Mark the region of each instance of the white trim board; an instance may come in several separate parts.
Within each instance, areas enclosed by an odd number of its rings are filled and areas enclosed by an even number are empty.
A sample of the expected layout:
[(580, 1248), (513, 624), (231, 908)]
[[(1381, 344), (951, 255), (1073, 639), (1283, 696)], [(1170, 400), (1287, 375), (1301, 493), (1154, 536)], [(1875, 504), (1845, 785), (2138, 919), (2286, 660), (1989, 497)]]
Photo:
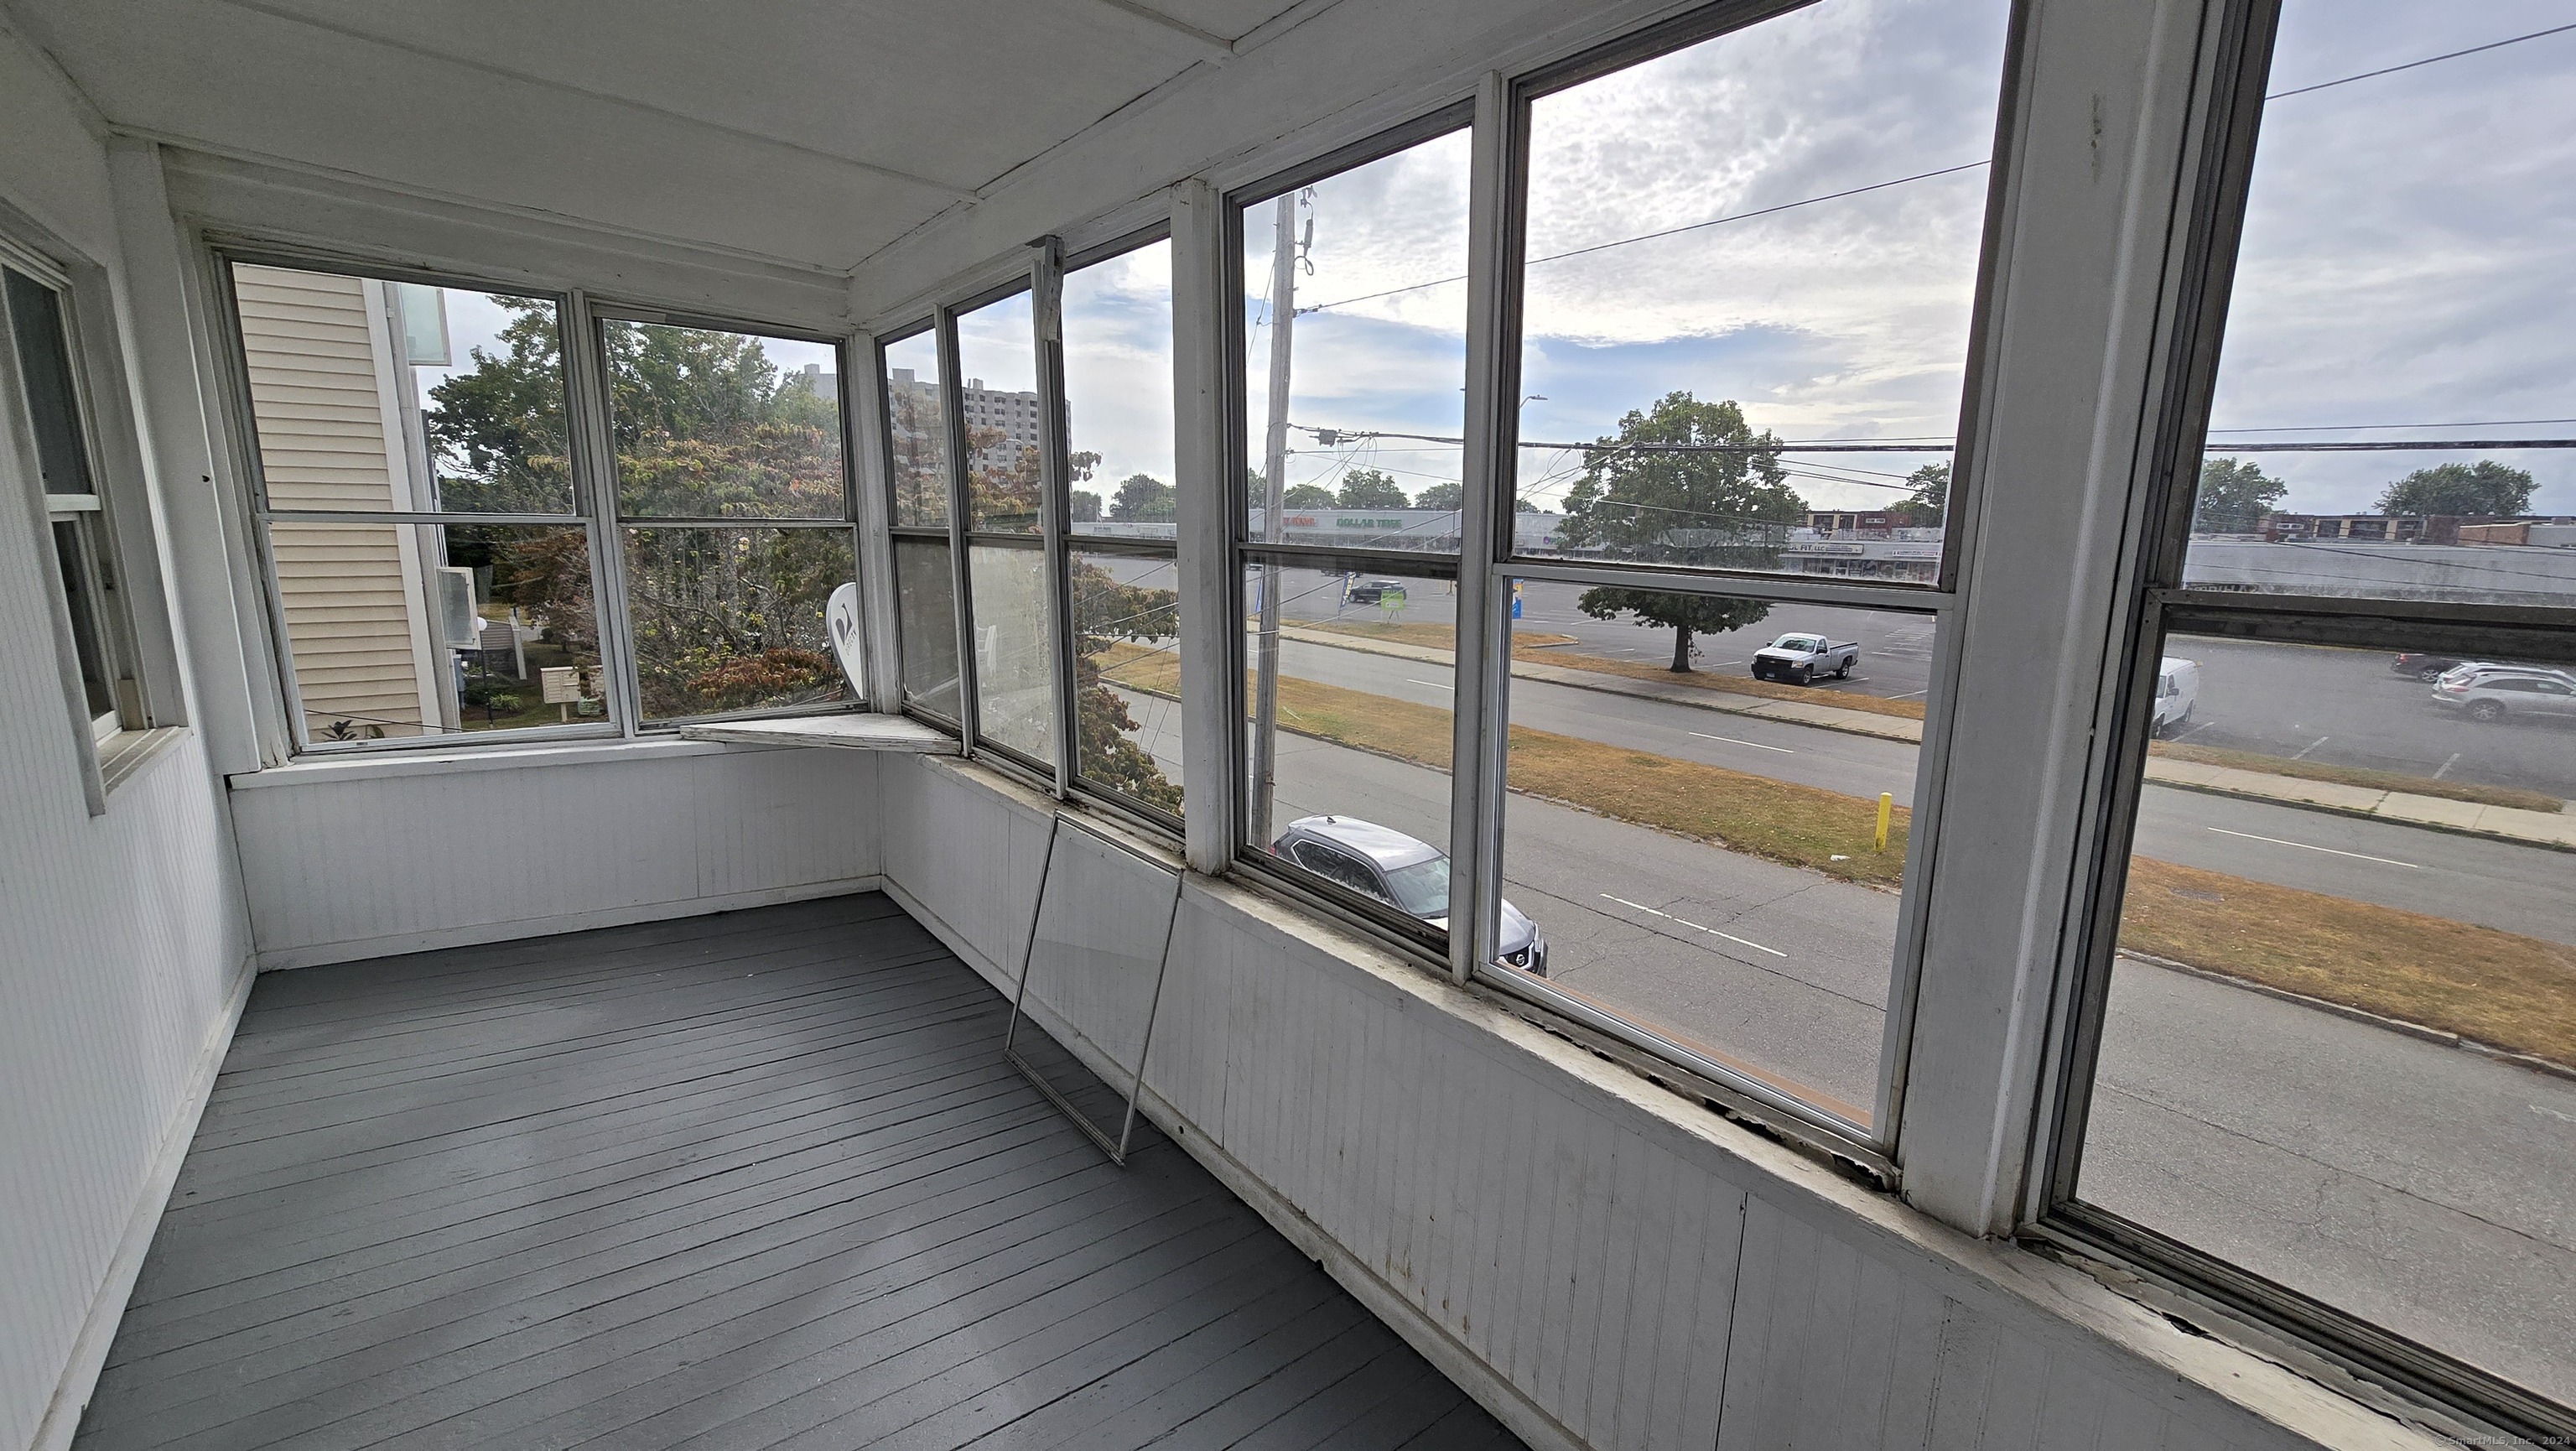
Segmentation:
[(546, 936), (879, 890), (886, 886), (881, 875), (867, 875), (709, 896), (672, 899), (533, 918), (525, 918), (258, 952), (259, 972), (288, 970), (529, 937)]
[(30, 1451), (66, 1451), (71, 1445), (165, 1211), (257, 975), (252, 961), (246, 957), (190, 1068), (188, 1089), (172, 1114), (107, 1271), (92, 1300), (68, 1360), (30, 1446)]

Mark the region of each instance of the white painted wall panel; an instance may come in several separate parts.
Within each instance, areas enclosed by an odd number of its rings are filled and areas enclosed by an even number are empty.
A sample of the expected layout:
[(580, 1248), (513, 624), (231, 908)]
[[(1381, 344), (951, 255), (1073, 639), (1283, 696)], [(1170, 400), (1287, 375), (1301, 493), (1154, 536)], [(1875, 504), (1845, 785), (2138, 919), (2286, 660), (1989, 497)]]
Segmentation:
[[(53, 566), (16, 477), (0, 454), (0, 1369), (0, 1448), (30, 1445), (120, 1262), (119, 1252), (168, 1142), (182, 1142), (203, 1053), (247, 962), (248, 936), (220, 798), (197, 740), (181, 739), (113, 790), (104, 816), (90, 817), (50, 629)], [(45, 62), (0, 26), (0, 197), (114, 277), (120, 263), (105, 155)], [(128, 529), (148, 525), (150, 510), (122, 520)], [(90, 348), (113, 347), (114, 337), (90, 336)]]
[[(2198, 1355), (2245, 1379), (2267, 1372), (2249, 1357), (2182, 1335), (2144, 1310), (2017, 1251), (1981, 1247), (1415, 971), (1299, 926), (1295, 914), (1195, 878), (1186, 892), (1147, 1073), (1148, 1101), (1188, 1146), (1283, 1202), (1291, 1233), (1312, 1232), (1353, 1262), (1336, 1269), (1464, 1382), (1490, 1375), (1485, 1400), (1535, 1443), (1625, 1448), (2167, 1448), (2172, 1451), (2315, 1445), (2171, 1368)], [(1044, 804), (952, 760), (888, 759), (884, 794), (888, 884), (995, 983), (1006, 986), (1032, 902)], [(2141, 1340), (2170, 1337), (2162, 1363), (2113, 1340), (2104, 1327)], [(2316, 1408), (2322, 1392), (2274, 1387), (2277, 1406)]]
[(324, 766), (241, 777), (232, 797), (255, 938), (263, 966), (300, 966), (536, 932), (559, 931), (872, 887), (878, 875), (877, 756), (865, 751), (709, 746), (589, 757), (567, 752), (546, 764), (482, 770), (348, 773)]

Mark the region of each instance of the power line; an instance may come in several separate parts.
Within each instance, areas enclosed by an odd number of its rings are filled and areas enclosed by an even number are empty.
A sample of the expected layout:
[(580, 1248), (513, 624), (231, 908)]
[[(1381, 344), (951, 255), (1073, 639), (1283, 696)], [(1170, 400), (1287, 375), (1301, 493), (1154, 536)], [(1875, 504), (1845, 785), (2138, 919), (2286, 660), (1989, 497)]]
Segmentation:
[(2213, 434), (2270, 433), (2320, 433), (2348, 431), (2519, 426), (2566, 424), (2576, 423), (2576, 418), (2545, 418), (2537, 419), (2465, 421), (2457, 422), (2388, 423), (2363, 425), (2333, 425), (2279, 426), (2207, 429)]
[(2556, 27), (2336, 79), (2265, 95), (2267, 102), (2317, 91), (2479, 53), (2530, 40), (2576, 30), (2576, 22)]

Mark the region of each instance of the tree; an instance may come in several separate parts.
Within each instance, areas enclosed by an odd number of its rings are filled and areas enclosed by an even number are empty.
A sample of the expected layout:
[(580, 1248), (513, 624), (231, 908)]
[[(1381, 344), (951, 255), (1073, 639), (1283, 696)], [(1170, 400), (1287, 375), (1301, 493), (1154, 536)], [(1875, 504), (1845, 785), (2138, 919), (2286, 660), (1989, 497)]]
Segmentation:
[(1342, 485), (1335, 500), (1335, 506), (1346, 509), (1400, 509), (1408, 507), (1407, 496), (1392, 476), (1374, 468), (1354, 468), (1344, 475)]
[(1109, 515), (1112, 520), (1138, 522), (1149, 521), (1170, 521), (1176, 518), (1176, 494), (1172, 486), (1143, 473), (1136, 473), (1121, 481), (1112, 498)]
[(1526, 497), (1520, 497), (1515, 500), (1515, 513), (1538, 513), (1544, 511), (1538, 503)]
[(1146, 804), (1176, 813), (1182, 810), (1182, 790), (1165, 775), (1153, 757), (1130, 738), (1139, 726), (1109, 682), (1115, 671), (1163, 659), (1163, 651), (1130, 652), (1128, 658), (1102, 663), (1119, 643), (1178, 639), (1177, 591), (1119, 583), (1106, 568), (1077, 559), (1071, 570), (1073, 630), (1075, 634), (1077, 765), (1085, 779), (1111, 786)]
[(2449, 463), (2416, 471), (2389, 485), (2374, 507), (2381, 515), (2470, 515), (2511, 516), (2527, 512), (2536, 481), (2531, 473), (2484, 458), (2472, 465)]
[[(1735, 401), (1705, 403), (1679, 391), (1622, 418), (1619, 433), (1587, 450), (1584, 473), (1569, 492), (1559, 545), (1622, 559), (1774, 569), (1789, 526), (1805, 518), (1806, 503), (1786, 482), (1770, 432), (1755, 435)], [(1694, 634), (1734, 630), (1761, 621), (1769, 607), (1756, 601), (1605, 587), (1588, 590), (1576, 602), (1586, 613), (1605, 620), (1631, 612), (1639, 625), (1674, 629), (1673, 671), (1688, 672)], [(1686, 445), (1689, 451), (1646, 451), (1639, 445)]]
[(1079, 523), (1098, 522), (1102, 514), (1102, 498), (1098, 493), (1084, 490), (1074, 490), (1070, 496), (1072, 521)]
[(2264, 517), (2273, 511), (2288, 489), (2286, 481), (2264, 474), (2256, 461), (2208, 457), (2202, 464), (2194, 509), (2193, 530), (2205, 533), (2258, 533)]
[(1445, 481), (1427, 485), (1416, 498), (1414, 508), (1434, 510), (1460, 510), (1463, 506), (1464, 488), (1461, 482)]
[[(1283, 508), (1307, 511), (1335, 508), (1335, 499), (1331, 491), (1314, 484), (1301, 484), (1287, 487), (1283, 493)], [(1255, 499), (1261, 497), (1256, 491)]]
[(1914, 490), (1892, 506), (1891, 512), (1904, 512), (1928, 523), (1925, 527), (1940, 525), (1945, 520), (1951, 468), (1946, 462), (1920, 466), (1907, 477)]

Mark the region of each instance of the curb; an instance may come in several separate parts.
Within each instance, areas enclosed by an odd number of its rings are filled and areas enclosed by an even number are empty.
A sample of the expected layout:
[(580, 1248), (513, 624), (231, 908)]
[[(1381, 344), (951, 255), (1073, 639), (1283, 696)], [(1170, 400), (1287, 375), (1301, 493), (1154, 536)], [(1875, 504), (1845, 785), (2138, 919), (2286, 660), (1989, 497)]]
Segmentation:
[(2121, 948), (2116, 955), (2149, 965), (2214, 981), (2427, 1042), (2454, 1048), (2562, 1079), (2576, 1082), (2576, 1067), (2499, 1047), (2451, 1032), (2379, 1014), (2269, 985), (2230, 973)]
[(2150, 780), (2145, 784), (2236, 800), (2260, 801), (2288, 808), (2335, 815), (2349, 819), (2442, 833), (2471, 839), (2576, 854), (2576, 845), (2547, 838), (2512, 835), (2445, 823), (2393, 817), (2307, 800), (2255, 794), (2173, 780)]

